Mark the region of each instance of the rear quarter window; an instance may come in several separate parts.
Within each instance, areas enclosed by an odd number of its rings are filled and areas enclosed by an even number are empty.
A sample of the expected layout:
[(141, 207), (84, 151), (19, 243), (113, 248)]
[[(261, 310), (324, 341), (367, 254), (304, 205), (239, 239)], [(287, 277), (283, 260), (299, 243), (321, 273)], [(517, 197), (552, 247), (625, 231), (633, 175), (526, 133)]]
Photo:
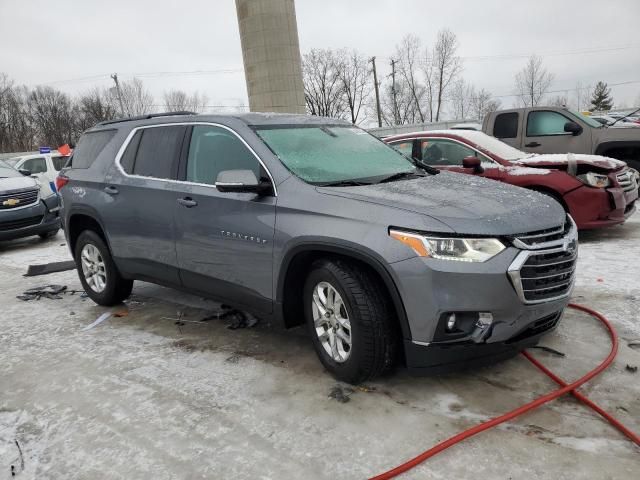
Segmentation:
[(85, 133), (80, 139), (75, 149), (69, 167), (74, 168), (85, 169), (90, 167), (98, 156), (113, 137), (115, 136), (116, 130), (102, 130), (100, 131)]
[(507, 113), (498, 114), (495, 119), (493, 131), (493, 136), (497, 138), (516, 138), (518, 130), (518, 112), (509, 112)]

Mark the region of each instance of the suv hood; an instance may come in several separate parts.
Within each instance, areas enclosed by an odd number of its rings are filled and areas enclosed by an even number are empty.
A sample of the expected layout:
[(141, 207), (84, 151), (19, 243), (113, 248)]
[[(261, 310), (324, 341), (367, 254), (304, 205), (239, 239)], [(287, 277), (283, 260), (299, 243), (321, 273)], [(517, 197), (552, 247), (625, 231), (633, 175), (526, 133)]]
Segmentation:
[(38, 188), (38, 184), (33, 178), (25, 176), (17, 176), (15, 177), (0, 177), (0, 194), (5, 193), (12, 193), (23, 189), (34, 188)]
[[(565, 210), (554, 200), (542, 194), (495, 181), (456, 173), (442, 172), (436, 175), (429, 175), (423, 178), (356, 187), (318, 187), (317, 192), (359, 200), (370, 203), (404, 210), (428, 216), (445, 224), (457, 233), (493, 236), (518, 234), (556, 227), (565, 222)], [(390, 225), (404, 227), (394, 223), (394, 219), (390, 219)]]
[(611, 158), (597, 155), (577, 154), (570, 153), (566, 154), (544, 154), (536, 155), (512, 161), (513, 164), (536, 167), (562, 168), (566, 170), (568, 165), (572, 160), (577, 165), (583, 165), (595, 167), (600, 169), (614, 171), (626, 166), (625, 162)]

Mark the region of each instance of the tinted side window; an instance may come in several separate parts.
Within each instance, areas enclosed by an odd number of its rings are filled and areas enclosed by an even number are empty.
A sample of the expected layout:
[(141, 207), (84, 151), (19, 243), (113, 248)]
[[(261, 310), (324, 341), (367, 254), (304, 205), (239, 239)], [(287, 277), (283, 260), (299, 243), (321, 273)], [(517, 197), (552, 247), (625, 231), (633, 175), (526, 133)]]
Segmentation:
[(137, 175), (168, 179), (175, 178), (174, 170), (176, 166), (182, 145), (185, 129), (183, 126), (171, 126), (167, 127), (156, 127), (143, 129), (137, 152), (133, 169), (133, 174)]
[(73, 168), (89, 168), (110, 140), (114, 137), (116, 130), (104, 130), (102, 131), (92, 132), (84, 134), (80, 139), (73, 153), (70, 166)]
[(518, 122), (518, 112), (509, 112), (507, 113), (503, 113), (496, 116), (493, 131), (493, 136), (497, 138), (517, 138)]
[(540, 136), (564, 134), (564, 125), (571, 120), (559, 113), (551, 111), (534, 111), (529, 113), (527, 121), (527, 136)]
[(57, 157), (52, 157), (52, 161), (54, 169), (57, 171), (59, 171), (64, 167), (67, 162), (69, 158), (68, 156), (55, 156)]
[(252, 170), (259, 180), (261, 176), (261, 166), (258, 160), (237, 136), (225, 129), (219, 127), (198, 125), (193, 127), (187, 163), (186, 181), (207, 184), (215, 184), (218, 174), (223, 170), (245, 169)]
[(33, 174), (46, 172), (47, 168), (46, 166), (46, 162), (45, 158), (34, 158), (26, 160), (22, 165), (21, 168), (29, 171)]
[(437, 166), (461, 166), (465, 157), (476, 156), (475, 151), (458, 143), (449, 140), (435, 139), (429, 139), (422, 142), (422, 161), (427, 164)]
[(129, 143), (125, 151), (120, 160), (120, 163), (124, 171), (129, 174), (133, 174), (133, 168), (141, 137), (142, 137), (143, 130), (139, 130), (133, 137)]

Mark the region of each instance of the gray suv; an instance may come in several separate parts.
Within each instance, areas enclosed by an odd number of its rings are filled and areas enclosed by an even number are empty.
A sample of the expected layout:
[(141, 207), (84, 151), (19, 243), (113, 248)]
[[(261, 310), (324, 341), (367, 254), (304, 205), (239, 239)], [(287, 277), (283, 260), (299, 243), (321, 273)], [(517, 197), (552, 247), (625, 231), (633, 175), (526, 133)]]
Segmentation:
[(471, 176), (434, 171), (409, 159), (361, 129), (334, 119), (294, 115), (254, 114), (223, 116), (165, 114), (99, 124), (85, 133), (57, 182), (63, 202), (63, 225), (84, 289), (97, 304), (113, 305), (129, 297), (134, 279), (154, 282), (218, 299), (289, 328), (306, 324), (320, 360), (337, 379), (355, 383), (376, 377), (401, 359), (412, 372), (432, 372), (453, 367), (474, 366), (512, 355), (557, 326), (572, 290), (577, 253), (576, 227), (556, 201), (535, 192)]

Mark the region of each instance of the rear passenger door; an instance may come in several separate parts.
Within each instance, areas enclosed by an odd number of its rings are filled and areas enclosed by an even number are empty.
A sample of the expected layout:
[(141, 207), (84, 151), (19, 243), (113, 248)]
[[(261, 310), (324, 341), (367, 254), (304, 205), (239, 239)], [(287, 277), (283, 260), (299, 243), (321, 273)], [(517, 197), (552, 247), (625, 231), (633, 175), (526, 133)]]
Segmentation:
[(185, 286), (229, 301), (254, 311), (269, 313), (272, 309), (272, 260), (276, 202), (275, 191), (270, 195), (261, 196), (251, 193), (222, 193), (214, 186), (218, 175), (222, 170), (245, 169), (252, 170), (258, 179), (263, 178), (270, 182), (269, 176), (255, 154), (235, 132), (225, 126), (203, 124), (193, 126), (188, 143), (188, 152), (181, 165), (181, 202), (174, 204), (176, 231), (176, 246), (181, 278)]
[(101, 210), (114, 256), (123, 271), (137, 278), (175, 285), (180, 284), (175, 246), (175, 229), (173, 215), (175, 206), (180, 193), (176, 179), (179, 160), (187, 127), (180, 125), (164, 125), (160, 126), (141, 127), (130, 134), (127, 146), (116, 161), (115, 171), (104, 188), (104, 200)]

